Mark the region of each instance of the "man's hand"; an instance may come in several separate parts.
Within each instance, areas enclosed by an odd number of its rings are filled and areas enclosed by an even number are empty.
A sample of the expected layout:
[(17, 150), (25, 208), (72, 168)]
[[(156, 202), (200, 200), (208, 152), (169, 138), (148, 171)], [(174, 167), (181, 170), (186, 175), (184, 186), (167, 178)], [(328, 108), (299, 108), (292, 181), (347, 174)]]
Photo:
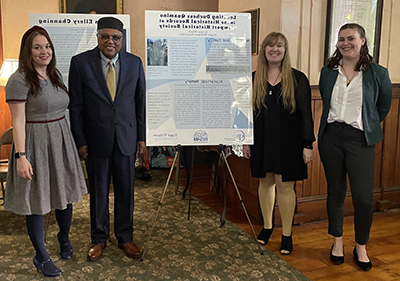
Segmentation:
[(80, 147), (79, 150), (79, 155), (81, 160), (86, 160), (88, 155), (88, 149), (87, 145)]
[(145, 142), (146, 141), (138, 141), (137, 146), (137, 154), (143, 154), (147, 152), (147, 148)]

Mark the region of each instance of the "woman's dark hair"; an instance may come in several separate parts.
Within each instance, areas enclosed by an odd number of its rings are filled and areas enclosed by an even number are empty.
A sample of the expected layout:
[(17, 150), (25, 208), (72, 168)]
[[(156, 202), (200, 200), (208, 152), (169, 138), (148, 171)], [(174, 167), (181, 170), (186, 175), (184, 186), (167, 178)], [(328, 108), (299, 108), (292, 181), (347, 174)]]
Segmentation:
[[(346, 29), (355, 29), (359, 33), (360, 37), (361, 38), (365, 39), (365, 42), (363, 46), (361, 46), (360, 53), (360, 57), (356, 65), (354, 70), (356, 71), (365, 70), (371, 65), (373, 57), (369, 54), (367, 39), (365, 35), (365, 31), (363, 27), (356, 23), (347, 23), (340, 28), (339, 32)], [(328, 65), (330, 68), (334, 68), (338, 67), (340, 62), (343, 57), (337, 47), (334, 53), (328, 60)]]
[(32, 58), (32, 46), (33, 40), (36, 36), (40, 35), (45, 36), (49, 43), (52, 50), (52, 59), (47, 66), (47, 74), (52, 84), (58, 88), (62, 89), (68, 93), (68, 91), (66, 87), (62, 81), (60, 72), (56, 68), (56, 59), (55, 55), (54, 46), (47, 32), (42, 27), (34, 26), (25, 33), (22, 39), (20, 50), (19, 59), (19, 66), (18, 71), (25, 74), (25, 78), (30, 87), (29, 93), (35, 96), (41, 91), (41, 86), (37, 71), (35, 70)]

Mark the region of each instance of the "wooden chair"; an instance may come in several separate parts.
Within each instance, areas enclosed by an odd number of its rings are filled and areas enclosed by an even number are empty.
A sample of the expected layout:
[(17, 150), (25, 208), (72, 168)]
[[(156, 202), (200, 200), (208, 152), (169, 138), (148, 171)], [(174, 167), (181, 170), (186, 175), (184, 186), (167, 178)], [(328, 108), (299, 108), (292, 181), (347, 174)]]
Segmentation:
[[(4, 189), (5, 191), (4, 183), (6, 180), (8, 169), (8, 159), (1, 159), (0, 162), (0, 178), (2, 193), (2, 197), (0, 197), (3, 201), (2, 205), (3, 203), (4, 205)], [(11, 127), (4, 131), (0, 138), (0, 152), (3, 145), (11, 145), (13, 140), (13, 128)]]

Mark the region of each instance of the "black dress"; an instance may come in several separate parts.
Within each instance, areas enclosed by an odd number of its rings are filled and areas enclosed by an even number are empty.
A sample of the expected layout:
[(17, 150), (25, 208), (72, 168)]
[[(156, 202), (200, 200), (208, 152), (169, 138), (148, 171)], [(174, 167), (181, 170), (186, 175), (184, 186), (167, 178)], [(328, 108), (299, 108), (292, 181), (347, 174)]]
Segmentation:
[[(282, 181), (292, 181), (301, 180), (307, 178), (307, 166), (303, 160), (303, 148), (312, 144), (315, 140), (311, 107), (311, 91), (309, 82), (306, 76), (300, 71), (293, 69), (293, 73), (296, 79), (295, 88), (296, 110), (293, 114), (284, 109), (281, 97), (280, 98), (281, 83), (274, 86), (267, 84), (266, 104), (267, 108), (262, 108), (259, 113), (255, 112), (254, 121), (254, 144), (251, 148), (251, 168), (252, 176), (261, 178), (265, 177), (267, 172), (271, 172), (282, 175)], [(272, 95), (268, 95), (270, 90), (272, 90)]]
[(281, 102), (280, 94), (281, 90), (281, 82), (274, 86), (268, 83), (267, 88), (267, 95), (265, 96), (266, 112), (264, 115), (264, 154), (262, 166), (262, 170), (266, 172), (272, 172), (276, 174), (281, 174), (279, 151), (280, 144), (278, 136), (279, 135), (280, 107), (279, 105)]

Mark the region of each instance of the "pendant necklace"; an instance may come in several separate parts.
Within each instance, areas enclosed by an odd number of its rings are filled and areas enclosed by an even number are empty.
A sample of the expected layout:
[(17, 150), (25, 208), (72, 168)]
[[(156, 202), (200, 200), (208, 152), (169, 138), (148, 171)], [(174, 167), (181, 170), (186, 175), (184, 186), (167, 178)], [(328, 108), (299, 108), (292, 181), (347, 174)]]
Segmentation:
[[(277, 81), (280, 76), (281, 73), (279, 73), (274, 82), (273, 85), (271, 83), (271, 87), (272, 86), (275, 86)], [(272, 94), (272, 90), (270, 90), (269, 93), (270, 97)]]
[(343, 66), (341, 68), (343, 71), (348, 82), (347, 81), (347, 86), (349, 85), (354, 78), (358, 73), (359, 72), (354, 72), (351, 78), (350, 79), (346, 72)]

